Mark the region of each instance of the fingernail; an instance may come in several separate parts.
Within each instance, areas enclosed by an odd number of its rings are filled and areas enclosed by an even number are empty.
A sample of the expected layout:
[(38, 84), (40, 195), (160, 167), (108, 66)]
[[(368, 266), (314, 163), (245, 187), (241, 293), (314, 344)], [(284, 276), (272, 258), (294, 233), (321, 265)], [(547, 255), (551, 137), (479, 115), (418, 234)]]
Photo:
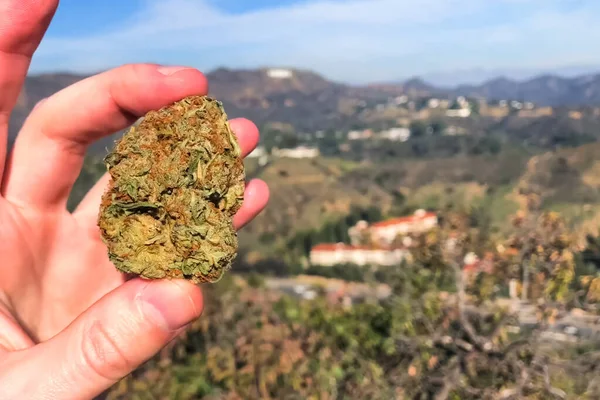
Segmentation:
[(143, 315), (151, 320), (163, 329), (170, 332), (175, 331), (185, 326), (194, 320), (199, 317), (198, 307), (192, 298), (192, 293), (183, 286), (174, 281), (152, 281), (144, 288), (140, 294), (139, 299)]
[(182, 70), (193, 69), (189, 67), (173, 66), (160, 66), (162, 67), (158, 67), (157, 71), (162, 74), (166, 76), (170, 76)]

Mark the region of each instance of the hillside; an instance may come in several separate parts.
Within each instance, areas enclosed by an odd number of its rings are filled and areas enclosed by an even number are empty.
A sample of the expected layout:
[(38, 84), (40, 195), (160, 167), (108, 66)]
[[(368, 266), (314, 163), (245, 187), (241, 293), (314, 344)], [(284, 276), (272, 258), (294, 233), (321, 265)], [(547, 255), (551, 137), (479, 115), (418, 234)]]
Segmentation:
[[(511, 150), (495, 155), (463, 156), (430, 160), (402, 160), (382, 164), (366, 163), (350, 163), (336, 159), (296, 160), (274, 159), (268, 167), (254, 175), (269, 182), (273, 196), (268, 209), (241, 234), (242, 242), (252, 247), (258, 245), (260, 238), (267, 243), (281, 242), (300, 230), (320, 227), (326, 222), (349, 211), (354, 206), (380, 206), (384, 215), (394, 215), (418, 208), (443, 209), (447, 207), (459, 208), (468, 211), (481, 207), (488, 214), (492, 226), (502, 231), (508, 228), (509, 217), (517, 211), (522, 193), (534, 190), (542, 195), (544, 209), (560, 211), (579, 232), (582, 240), (588, 233), (597, 234), (600, 226), (600, 162), (597, 156), (600, 152), (600, 142), (574, 148), (534, 155), (518, 150)], [(273, 247), (267, 246), (264, 251), (272, 251)]]
[[(330, 81), (312, 72), (300, 70), (290, 70), (291, 76), (282, 78), (272, 74), (270, 69), (244, 70), (235, 70), (220, 68), (207, 74), (210, 94), (222, 100), (230, 117), (245, 117), (251, 119), (259, 126), (263, 126), (267, 123), (280, 123), (292, 125), (297, 131), (310, 131), (333, 128), (340, 129), (348, 129), (360, 120), (355, 111), (358, 104), (364, 100), (383, 100), (390, 94), (385, 90), (374, 87), (354, 87)], [(25, 86), (11, 120), (9, 131), (9, 141), (13, 140), (26, 117), (38, 101), (86, 77), (81, 75), (63, 74), (46, 74), (27, 77)], [(113, 138), (108, 138), (94, 145), (94, 150), (102, 152), (106, 146), (110, 146)]]
[(478, 96), (490, 99), (515, 99), (533, 102), (540, 105), (556, 106), (567, 105), (571, 106), (592, 105), (600, 105), (600, 74), (569, 78), (563, 78), (558, 76), (546, 75), (523, 81), (519, 81), (503, 78), (494, 79), (477, 86), (466, 85), (457, 87), (450, 92), (456, 95)]
[(272, 243), (284, 241), (300, 230), (318, 227), (329, 219), (346, 215), (353, 206), (364, 207), (377, 206), (386, 211), (391, 207), (393, 200), (392, 195), (376, 183), (363, 180), (359, 182), (350, 182), (345, 178), (359, 165), (335, 159), (302, 159), (298, 160), (288, 159), (278, 159), (254, 174), (252, 165), (247, 165), (248, 174), (253, 177), (258, 177), (268, 182), (271, 190), (271, 197), (268, 208), (262, 213), (246, 228), (240, 234), (240, 241), (244, 247), (256, 247), (261, 242), (272, 250)]
[[(496, 156), (480, 156), (445, 158), (434, 160), (402, 160), (383, 164), (367, 163), (352, 163), (337, 159), (317, 159), (309, 160), (275, 159), (265, 168), (256, 172), (251, 161), (246, 162), (250, 176), (262, 178), (270, 185), (272, 195), (269, 206), (260, 216), (241, 233), (241, 242), (248, 247), (255, 247), (262, 240), (272, 248), (270, 243), (284, 241), (300, 230), (318, 228), (331, 219), (345, 215), (354, 207), (364, 208), (371, 207), (380, 208), (384, 215), (400, 214), (408, 210), (423, 207), (442, 208), (451, 202), (462, 204), (468, 208), (479, 201), (493, 188), (513, 187), (518, 181), (530, 157), (524, 152), (507, 151)], [(505, 204), (504, 197), (510, 190), (503, 189), (498, 201), (498, 215), (511, 208)]]
[(600, 143), (593, 143), (581, 147), (542, 154), (531, 158), (514, 191), (515, 195), (523, 192), (534, 191), (541, 195), (543, 208), (549, 209), (561, 212), (573, 225), (579, 229), (580, 236), (590, 233), (596, 235), (600, 226), (600, 161), (598, 157), (600, 150)]
[[(236, 70), (221, 68), (207, 74), (211, 94), (223, 101), (231, 117), (248, 117), (262, 127), (271, 124), (290, 126), (297, 132), (313, 132), (319, 130), (348, 130), (361, 125), (379, 123), (406, 117), (406, 110), (385, 110), (381, 112), (374, 112), (376, 105), (386, 103), (389, 98), (405, 93), (414, 98), (433, 95), (446, 96), (481, 96), (490, 99), (517, 99), (531, 101), (541, 105), (600, 105), (600, 74), (569, 79), (552, 76), (544, 76), (522, 82), (501, 78), (490, 81), (478, 86), (462, 86), (452, 89), (439, 89), (418, 78), (414, 78), (402, 84), (384, 84), (361, 86), (353, 86), (331, 81), (313, 72), (302, 70), (274, 70), (270, 69)], [(28, 77), (11, 119), (8, 139), (12, 141), (27, 115), (38, 101), (85, 77), (80, 75), (64, 74), (46, 74)], [(92, 152), (102, 152), (111, 145), (113, 138), (108, 138), (94, 145)], [(551, 125), (554, 118), (547, 118)]]

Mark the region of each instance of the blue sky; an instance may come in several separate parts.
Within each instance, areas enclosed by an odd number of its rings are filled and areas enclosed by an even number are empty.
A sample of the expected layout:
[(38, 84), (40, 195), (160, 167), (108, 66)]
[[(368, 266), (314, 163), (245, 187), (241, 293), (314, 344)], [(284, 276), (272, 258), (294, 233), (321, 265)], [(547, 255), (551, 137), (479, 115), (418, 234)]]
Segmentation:
[(600, 66), (600, 53), (596, 50), (600, 39), (600, 1), (592, 0), (189, 0), (62, 0), (55, 18), (32, 64), (31, 72), (61, 71), (92, 72), (131, 62), (150, 62), (191, 65), (206, 71), (217, 67), (248, 68), (268, 66), (291, 66), (314, 70), (336, 80), (359, 83), (400, 79), (415, 75), (440, 78), (447, 72), (465, 77), (501, 73), (521, 75), (563, 67), (560, 71), (568, 74)]

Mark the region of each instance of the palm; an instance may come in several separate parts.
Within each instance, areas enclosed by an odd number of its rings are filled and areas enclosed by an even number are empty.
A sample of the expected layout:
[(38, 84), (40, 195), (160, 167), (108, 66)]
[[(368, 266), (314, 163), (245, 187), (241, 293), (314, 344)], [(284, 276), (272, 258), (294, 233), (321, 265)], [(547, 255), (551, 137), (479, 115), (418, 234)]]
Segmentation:
[[(166, 88), (163, 82), (161, 90), (151, 90), (156, 98), (131, 95), (133, 89), (117, 83), (123, 91), (123, 101), (112, 97), (90, 100), (77, 116), (72, 113), (70, 103), (80, 100), (80, 93), (98, 92), (97, 82), (102, 76), (90, 78), (60, 92), (35, 109), (26, 122), (18, 136), (4, 172), (0, 202), (0, 252), (4, 257), (0, 267), (0, 328), (10, 324), (12, 329), (0, 330), (6, 336), (10, 334), (12, 338), (0, 338), (0, 343), (33, 343), (46, 340), (57, 334), (99, 299), (123, 283), (125, 277), (110, 263), (96, 224), (101, 196), (108, 181), (107, 174), (92, 188), (73, 213), (66, 212), (67, 199), (81, 167), (86, 146), (93, 140), (124, 128), (149, 110), (159, 108), (188, 95), (206, 93), (206, 81), (198, 71), (184, 70), (188, 82), (182, 86), (180, 79), (165, 83), (177, 85), (177, 90)], [(238, 229), (252, 219), (266, 204), (268, 193), (263, 182), (251, 182), (246, 191), (244, 204), (233, 220)], [(138, 80), (137, 85), (148, 85), (152, 89), (152, 79), (166, 79), (152, 66), (132, 66), (124, 68), (125, 73), (114, 70), (104, 75), (126, 75), (119, 79)], [(258, 132), (254, 124), (244, 119), (230, 122), (239, 140), (243, 155), (247, 155), (255, 147), (258, 140)], [(70, 116), (70, 124), (63, 123), (65, 114)], [(127, 73), (142, 76), (126, 78)]]
[(0, 224), (3, 228), (0, 234), (0, 253), (5, 255), (4, 268), (3, 281), (12, 282), (23, 295), (9, 297), (13, 313), (19, 316), (19, 321), (34, 340), (46, 340), (62, 330), (76, 317), (101, 297), (115, 288), (123, 282), (123, 276), (112, 266), (107, 257), (105, 248), (94, 226), (93, 218), (84, 218), (65, 212), (53, 214), (34, 212), (24, 215), (17, 207), (3, 200), (0, 204)]

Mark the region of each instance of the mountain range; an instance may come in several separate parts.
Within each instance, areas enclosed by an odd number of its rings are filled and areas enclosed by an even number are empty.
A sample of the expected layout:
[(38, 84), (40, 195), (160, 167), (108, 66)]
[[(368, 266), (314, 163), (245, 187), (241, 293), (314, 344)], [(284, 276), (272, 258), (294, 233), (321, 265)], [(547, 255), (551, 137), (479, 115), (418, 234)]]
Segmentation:
[(505, 99), (527, 101), (535, 103), (541, 106), (583, 106), (600, 105), (600, 73), (568, 78), (552, 75), (544, 75), (521, 81), (500, 77), (487, 81), (479, 85), (461, 85), (451, 88), (442, 88), (431, 85), (421, 78), (413, 78), (401, 84), (405, 91), (416, 90), (442, 96), (462, 96), (481, 97), (491, 100), (500, 100)]
[(499, 77), (505, 77), (512, 80), (523, 81), (544, 75), (558, 76), (568, 78), (572, 78), (580, 76), (593, 74), (600, 71), (600, 66), (596, 65), (571, 65), (562, 67), (541, 69), (537, 68), (497, 68), (493, 69), (477, 68), (450, 70), (425, 73), (420, 75), (425, 81), (437, 87), (452, 88), (462, 84), (475, 85), (479, 85)]
[[(274, 70), (270, 69), (238, 70), (220, 68), (207, 74), (210, 87), (210, 94), (223, 101), (230, 117), (244, 116), (253, 120), (260, 126), (270, 122), (276, 122), (292, 126), (296, 131), (311, 131), (330, 128), (345, 129), (362, 122), (358, 109), (366, 104), (374, 104), (403, 93), (437, 96), (478, 96), (490, 99), (514, 99), (533, 102), (539, 105), (562, 106), (579, 106), (600, 105), (600, 73), (568, 78), (551, 75), (545, 75), (523, 81), (519, 81), (506, 78), (497, 78), (478, 85), (462, 85), (452, 88), (442, 88), (434, 86), (417, 77), (399, 84), (395, 83), (355, 86), (331, 81), (313, 72), (304, 70)], [(85, 76), (65, 73), (29, 76), (13, 113), (9, 129), (9, 139), (13, 140), (25, 118), (38, 101), (67, 86), (85, 78)], [(95, 145), (105, 147), (106, 142)]]

